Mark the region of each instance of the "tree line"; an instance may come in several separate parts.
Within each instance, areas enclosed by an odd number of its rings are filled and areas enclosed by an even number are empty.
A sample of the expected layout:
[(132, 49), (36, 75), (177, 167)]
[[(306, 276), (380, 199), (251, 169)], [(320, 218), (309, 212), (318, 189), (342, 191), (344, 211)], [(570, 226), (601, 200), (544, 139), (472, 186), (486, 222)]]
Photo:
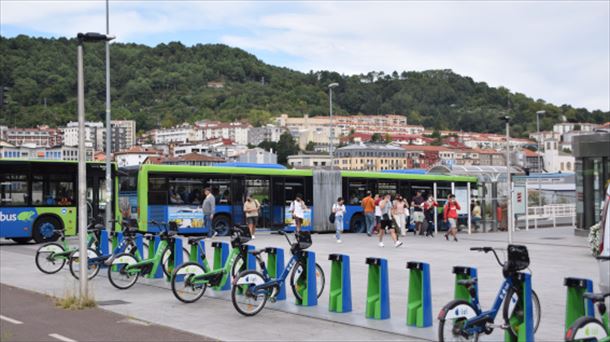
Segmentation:
[[(541, 128), (547, 130), (563, 118), (576, 122), (605, 122), (610, 112), (592, 111), (567, 105), (556, 106), (501, 87), (495, 88), (448, 70), (409, 71), (386, 73), (376, 71), (358, 75), (344, 75), (331, 71), (312, 71), (305, 73), (267, 64), (241, 49), (219, 44), (199, 44), (188, 47), (176, 41), (152, 47), (129, 43), (113, 43), (111, 47), (111, 86), (113, 119), (136, 119), (138, 131), (204, 119), (220, 119), (226, 121), (247, 120), (256, 125), (265, 124), (283, 112), (293, 116), (328, 114), (328, 83), (340, 83), (334, 90), (334, 113), (339, 114), (398, 114), (407, 116), (409, 124), (420, 124), (432, 129), (448, 129), (479, 132), (502, 132), (504, 125), (497, 117), (508, 114), (514, 118), (512, 129), (517, 137), (535, 131), (536, 110), (545, 110), (549, 114), (542, 117)], [(3, 90), (0, 125), (28, 127), (43, 124), (59, 126), (76, 119), (76, 40), (64, 38), (50, 39), (22, 35), (12, 38), (0, 37), (0, 86)], [(88, 120), (103, 120), (105, 97), (104, 44), (86, 44), (85, 51), (86, 111)], [(213, 87), (209, 82), (222, 83), (222, 88)]]

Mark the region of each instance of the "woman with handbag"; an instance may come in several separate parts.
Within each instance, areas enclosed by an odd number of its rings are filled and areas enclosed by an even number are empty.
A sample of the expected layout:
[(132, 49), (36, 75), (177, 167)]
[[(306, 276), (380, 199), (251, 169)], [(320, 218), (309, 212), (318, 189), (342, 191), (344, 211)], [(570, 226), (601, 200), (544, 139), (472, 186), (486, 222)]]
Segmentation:
[(341, 238), (341, 234), (343, 231), (343, 218), (346, 211), (346, 207), (345, 207), (343, 198), (339, 196), (336, 203), (333, 204), (331, 218), (332, 216), (334, 222), (330, 222), (335, 224), (336, 233), (335, 235), (337, 243), (342, 243)]

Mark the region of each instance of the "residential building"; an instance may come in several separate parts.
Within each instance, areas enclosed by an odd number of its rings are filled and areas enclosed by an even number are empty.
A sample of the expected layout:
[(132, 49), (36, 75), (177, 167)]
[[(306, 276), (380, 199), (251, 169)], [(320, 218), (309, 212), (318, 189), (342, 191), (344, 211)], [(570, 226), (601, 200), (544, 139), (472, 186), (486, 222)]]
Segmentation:
[(210, 166), (219, 163), (225, 162), (225, 159), (219, 157), (208, 155), (196, 153), (191, 153), (176, 157), (169, 157), (162, 161), (163, 164), (174, 165), (180, 165), (203, 166)]
[[(96, 150), (102, 150), (106, 147), (104, 143), (105, 131), (104, 126), (102, 122), (85, 122), (85, 143), (87, 147), (90, 147)], [(62, 129), (64, 136), (63, 140), (65, 146), (78, 146), (79, 142), (79, 122), (69, 122), (66, 127)]]
[(479, 159), (479, 166), (506, 166), (506, 156), (504, 152), (499, 151), (491, 149), (478, 149)]
[[(135, 120), (111, 120), (111, 126), (113, 129), (113, 141), (116, 137), (114, 130), (115, 127), (118, 128), (119, 137), (121, 142), (116, 151), (130, 148), (131, 147), (136, 144), (136, 124)], [(113, 147), (113, 151), (115, 151), (114, 146)]]
[[(525, 169), (529, 170), (530, 173), (542, 173), (545, 171), (541, 168), (544, 164), (544, 158), (542, 154), (528, 149), (522, 149), (515, 154), (515, 164)], [(540, 160), (540, 165), (538, 164)]]
[[(336, 135), (347, 135), (351, 133), (367, 133), (371, 134), (375, 133), (386, 134), (420, 134), (424, 132), (423, 126), (415, 125), (407, 125), (407, 117), (402, 115), (389, 114), (387, 115), (355, 115), (347, 116), (337, 115), (333, 116), (333, 124), (336, 130)], [(311, 117), (308, 115), (301, 117), (289, 117), (285, 113), (275, 120), (278, 126), (287, 128), (292, 130), (299, 129), (311, 129), (331, 126), (330, 116), (317, 116)]]
[(155, 144), (186, 143), (190, 141), (202, 140), (197, 138), (197, 134), (193, 126), (187, 123), (170, 128), (156, 129), (150, 132), (152, 142)]
[(441, 159), (439, 154), (442, 152), (449, 151), (449, 148), (442, 146), (430, 146), (426, 145), (422, 146), (414, 145), (404, 145), (400, 146), (407, 152), (407, 164), (406, 168), (416, 168), (427, 169), (435, 165), (439, 164)]
[(274, 152), (267, 151), (259, 147), (249, 149), (244, 152), (237, 157), (237, 161), (246, 163), (267, 164), (277, 164), (277, 156)]
[(199, 121), (195, 123), (195, 140), (200, 141), (215, 138), (229, 139), (241, 145), (248, 145), (248, 132), (252, 126), (246, 123), (238, 122), (225, 122), (205, 120), (203, 121)]
[(47, 126), (39, 126), (35, 128), (10, 128), (3, 126), (5, 128), (0, 128), (0, 133), (3, 137), (0, 140), (4, 140), (16, 146), (19, 146), (27, 144), (42, 147), (50, 147), (62, 144), (63, 137), (62, 133), (59, 129), (51, 128)]
[[(0, 145), (0, 158), (26, 159), (37, 160), (71, 160), (76, 161), (78, 160), (79, 148), (77, 147), (64, 146), (46, 147), (37, 146), (31, 143), (18, 146), (13, 145), (3, 141)], [(86, 160), (93, 160), (94, 150), (90, 147), (86, 147)]]
[(287, 157), (287, 162), (291, 167), (296, 168), (330, 168), (330, 158), (329, 154), (299, 154), (297, 155), (291, 155)]
[(544, 158), (544, 167), (545, 171), (553, 173), (558, 172), (574, 172), (575, 162), (575, 158), (570, 154), (559, 150), (559, 141), (553, 139), (545, 141)]
[(376, 170), (403, 169), (407, 167), (406, 151), (400, 147), (391, 145), (373, 144), (352, 144), (347, 146), (339, 148), (335, 151), (335, 166), (341, 169), (352, 170)]
[(114, 153), (114, 159), (119, 167), (134, 166), (140, 165), (149, 157), (158, 157), (162, 156), (160, 151), (152, 149), (148, 149), (143, 147), (138, 146), (134, 146), (127, 150)]
[(553, 125), (553, 132), (557, 133), (560, 135), (573, 131), (589, 132), (593, 132), (595, 129), (600, 127), (600, 124), (588, 123), (580, 123), (560, 122), (562, 123), (557, 123)]
[(247, 143), (253, 145), (257, 146), (264, 141), (277, 142), (284, 131), (284, 129), (277, 126), (270, 124), (260, 127), (253, 127), (248, 130), (248, 139)]

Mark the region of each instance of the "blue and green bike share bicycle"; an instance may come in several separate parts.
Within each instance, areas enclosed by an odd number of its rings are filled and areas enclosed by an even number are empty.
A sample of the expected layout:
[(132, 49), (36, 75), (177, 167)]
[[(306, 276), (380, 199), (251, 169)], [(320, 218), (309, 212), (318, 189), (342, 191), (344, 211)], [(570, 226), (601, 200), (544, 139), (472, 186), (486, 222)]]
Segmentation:
[[(594, 317), (586, 316), (581, 317), (574, 321), (571, 326), (566, 330), (565, 341), (569, 342), (578, 341), (603, 342), (610, 342), (610, 322), (609, 317), (605, 303), (606, 297), (610, 297), (610, 292), (597, 294), (596, 293), (584, 293), (583, 297), (591, 300), (597, 307), (601, 320)], [(610, 260), (610, 257), (606, 256), (598, 256), (597, 260)]]
[[(247, 257), (247, 245), (244, 245), (252, 239), (247, 228), (242, 228), (235, 226), (230, 228), (231, 240), (231, 250), (226, 263), (222, 268), (214, 269), (210, 267), (203, 249), (199, 251), (203, 266), (196, 262), (187, 262), (176, 268), (172, 276), (171, 285), (173, 293), (177, 299), (185, 303), (193, 303), (202, 297), (208, 286), (217, 287), (223, 287), (227, 281), (230, 281), (229, 274), (234, 276), (245, 269)], [(196, 244), (207, 237), (192, 237), (187, 240), (190, 245)]]
[[(151, 220), (150, 224), (160, 227), (161, 231), (158, 235), (160, 239), (153, 256), (140, 261), (133, 255), (129, 253), (123, 253), (116, 256), (108, 270), (108, 277), (111, 284), (119, 289), (127, 289), (133, 286), (137, 281), (139, 277), (152, 274), (156, 274), (159, 267), (162, 267), (164, 273), (168, 278), (173, 271), (174, 261), (176, 257), (175, 244), (177, 232), (177, 224), (170, 221), (169, 226), (163, 222), (159, 223)], [(182, 248), (183, 260), (189, 260), (189, 254), (187, 250)], [(152, 239), (154, 235), (146, 233), (145, 238)]]
[[(88, 279), (93, 279), (99, 272), (103, 265), (111, 265), (115, 258), (119, 255), (125, 253), (133, 255), (138, 261), (144, 260), (149, 245), (143, 242), (142, 255), (141, 256), (136, 243), (136, 233), (138, 233), (138, 228), (130, 226), (128, 220), (118, 221), (112, 220), (113, 225), (118, 222), (121, 223), (123, 236), (122, 240), (115, 248), (111, 254), (100, 255), (99, 251), (89, 247), (87, 251), (88, 257), (88, 265), (87, 269)], [(79, 251), (77, 250), (73, 252), (70, 258), (69, 269), (74, 278), (79, 279), (80, 263)]]
[[(307, 260), (305, 259), (303, 251), (310, 247), (312, 243), (310, 232), (304, 232), (296, 233), (296, 242), (292, 243), (284, 231), (278, 233), (284, 235), (290, 246), (292, 256), (282, 274), (275, 278), (270, 277), (266, 267), (265, 263), (259, 255), (267, 250), (265, 249), (249, 252), (256, 257), (261, 270), (246, 270), (240, 273), (233, 280), (233, 286), (231, 295), (233, 304), (236, 310), (243, 315), (248, 316), (253, 316), (260, 312), (264, 307), (268, 299), (275, 303), (276, 298), (289, 275), (290, 275), (290, 285), (297, 301), (302, 301), (301, 287), (306, 281)], [(325, 280), (325, 275), (320, 265), (315, 263), (315, 278), (317, 290), (318, 299), (324, 290)]]
[[(71, 256), (78, 248), (75, 246), (70, 246), (67, 241), (63, 230), (54, 230), (55, 235), (57, 235), (61, 243), (55, 242), (46, 243), (39, 247), (35, 256), (35, 262), (38, 269), (42, 272), (48, 274), (53, 274), (58, 272), (62, 269), (66, 262), (70, 260)], [(91, 223), (87, 228), (87, 245), (88, 249), (92, 249), (99, 247), (99, 233), (104, 229), (103, 225)]]
[[(472, 300), (454, 300), (445, 305), (441, 310), (438, 316), (439, 322), (438, 333), (439, 341), (478, 341), (479, 335), (492, 333), (494, 328), (500, 328), (506, 330), (514, 337), (518, 337), (520, 325), (525, 316), (525, 310), (522, 298), (522, 281), (518, 280), (524, 275), (520, 271), (529, 267), (529, 256), (526, 246), (518, 245), (508, 245), (508, 257), (506, 262), (502, 263), (493, 247), (474, 247), (469, 250), (488, 253), (493, 252), (496, 260), (503, 269), (504, 281), (498, 293), (491, 309), (487, 311), (483, 311), (476, 295), (477, 278), (459, 280), (458, 283), (465, 286), (470, 292)], [(532, 289), (531, 296), (534, 332), (538, 329), (541, 314), (539, 300), (537, 295)], [(494, 324), (495, 318), (502, 309), (504, 324), (498, 325)]]

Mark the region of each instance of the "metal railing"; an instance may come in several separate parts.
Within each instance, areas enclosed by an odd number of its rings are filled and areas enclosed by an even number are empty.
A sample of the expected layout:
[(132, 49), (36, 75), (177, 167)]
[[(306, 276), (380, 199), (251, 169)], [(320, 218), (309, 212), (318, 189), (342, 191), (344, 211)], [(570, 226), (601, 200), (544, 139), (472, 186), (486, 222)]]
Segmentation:
[(534, 228), (538, 228), (539, 220), (552, 221), (553, 228), (557, 226), (557, 219), (562, 219), (567, 218), (571, 219), (571, 224), (575, 226), (576, 220), (576, 204), (552, 204), (550, 205), (528, 207), (525, 215), (525, 227), (527, 231), (530, 225), (530, 221), (534, 220)]

